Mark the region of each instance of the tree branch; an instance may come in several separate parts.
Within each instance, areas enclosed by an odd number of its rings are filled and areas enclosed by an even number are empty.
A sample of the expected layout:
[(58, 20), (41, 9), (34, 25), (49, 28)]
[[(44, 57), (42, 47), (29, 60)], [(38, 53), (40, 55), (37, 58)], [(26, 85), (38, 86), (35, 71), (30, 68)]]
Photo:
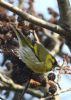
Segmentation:
[[(53, 95), (56, 97), (58, 95), (59, 95), (66, 92), (70, 92), (71, 90), (71, 88), (67, 89), (58, 91), (60, 92)], [(48, 100), (52, 98), (54, 96), (52, 95), (48, 96), (43, 100)], [(58, 100), (58, 99), (57, 98), (57, 100)]]
[(70, 5), (69, 0), (57, 0), (59, 8), (60, 16), (61, 21), (65, 22), (66, 20), (66, 23), (69, 19), (68, 18), (68, 13), (67, 15)]
[(19, 0), (18, 7), (21, 9), (23, 9), (24, 5), (24, 0)]
[[(22, 90), (25, 89), (25, 86), (22, 86), (17, 84), (12, 81), (13, 80), (8, 77), (4, 75), (3, 76), (0, 72), (0, 80), (2, 83), (3, 84), (0, 83), (0, 90), (10, 90), (20, 92), (24, 91)], [(44, 93), (43, 93), (40, 91), (35, 89), (27, 88), (29, 89), (25, 92), (28, 93), (34, 96), (39, 98), (44, 97)], [(64, 90), (60, 90), (58, 94), (57, 92), (54, 96), (61, 95), (59, 94), (71, 91), (71, 88)], [(46, 97), (47, 99), (52, 98), (52, 94), (51, 96)], [(46, 89), (45, 87), (44, 92)]]
[(63, 29), (66, 30), (65, 35), (66, 36), (64, 36), (67, 41), (67, 44), (69, 47), (71, 51), (71, 11), (70, 4), (69, 0), (57, 0), (58, 2), (59, 9), (60, 13), (60, 24)]
[[(27, 13), (16, 7), (15, 7), (11, 4), (4, 1), (5, 0), (0, 0), (0, 6), (1, 6), (9, 10), (22, 17), (24, 21), (25, 20), (26, 20), (32, 23), (40, 26), (44, 28), (48, 29), (52, 31), (60, 34), (63, 36), (64, 34), (65, 33), (64, 29), (63, 29), (59, 26), (45, 21), (41, 19), (35, 17)], [(62, 33), (63, 33), (63, 34), (62, 34)]]
[[(25, 89), (25, 86), (20, 85), (13, 82), (11, 78), (10, 78), (5, 75), (2, 75), (0, 72), (0, 82), (1, 80), (2, 84), (0, 84), (0, 90), (9, 90), (21, 92)], [(44, 96), (45, 95), (41, 92), (40, 91), (28, 88), (28, 90), (26, 92), (36, 97), (40, 98)], [(3, 85), (3, 83), (4, 83), (4, 84)]]

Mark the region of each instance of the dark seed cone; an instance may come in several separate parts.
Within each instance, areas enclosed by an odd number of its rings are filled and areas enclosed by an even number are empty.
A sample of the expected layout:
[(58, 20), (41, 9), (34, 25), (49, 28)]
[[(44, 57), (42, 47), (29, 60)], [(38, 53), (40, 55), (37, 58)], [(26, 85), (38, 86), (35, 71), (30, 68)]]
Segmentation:
[(19, 84), (22, 84), (28, 81), (29, 78), (31, 78), (33, 72), (28, 68), (27, 67), (25, 64), (26, 63), (24, 63), (20, 60), (17, 58), (16, 58), (13, 64), (15, 65), (13, 67), (12, 78), (14, 81), (15, 82)]
[(57, 90), (57, 86), (55, 85), (53, 85), (49, 87), (49, 92), (54, 95)]
[(55, 73), (49, 73), (47, 77), (48, 77), (48, 80), (50, 80), (54, 81), (56, 77)]

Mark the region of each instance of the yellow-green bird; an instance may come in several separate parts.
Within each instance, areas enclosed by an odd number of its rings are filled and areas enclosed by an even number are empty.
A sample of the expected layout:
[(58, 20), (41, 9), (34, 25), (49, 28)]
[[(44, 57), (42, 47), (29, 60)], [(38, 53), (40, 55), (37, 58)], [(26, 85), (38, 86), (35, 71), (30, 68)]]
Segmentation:
[(30, 39), (24, 35), (20, 32), (18, 32), (13, 26), (13, 31), (15, 32), (19, 42), (19, 50), (18, 51), (19, 57), (22, 61), (23, 62), (27, 65), (27, 67), (31, 69), (33, 72), (37, 73), (41, 73), (42, 74), (52, 70), (53, 68), (57, 66), (57, 61), (56, 60), (48, 51), (41, 43), (37, 43), (37, 42), (33, 45)]

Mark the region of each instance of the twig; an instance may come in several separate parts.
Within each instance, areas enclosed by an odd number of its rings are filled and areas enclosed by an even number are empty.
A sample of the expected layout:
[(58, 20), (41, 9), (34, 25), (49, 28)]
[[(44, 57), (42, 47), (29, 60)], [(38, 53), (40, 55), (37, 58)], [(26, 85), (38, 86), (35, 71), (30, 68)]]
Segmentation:
[(40, 43), (40, 41), (35, 31), (34, 30), (34, 35), (36, 39), (36, 42), (39, 43)]
[(55, 82), (58, 86), (61, 91), (61, 87), (59, 83), (54, 81), (54, 84)]
[[(49, 100), (50, 99), (54, 96), (54, 97), (63, 93), (71, 91), (71, 88), (65, 90), (61, 90), (58, 94), (57, 92), (55, 95), (51, 95), (46, 97), (45, 100)], [(43, 99), (42, 98), (42, 100), (43, 100)]]
[(63, 90), (62, 90), (58, 93), (54, 94), (56, 95), (54, 96), (59, 95), (63, 93), (71, 91), (71, 88)]
[(20, 89), (18, 88), (22, 89), (23, 87), (19, 85), (14, 83), (9, 77), (5, 76), (0, 73), (0, 80), (9, 85), (13, 87), (13, 88), (17, 88)]
[(24, 5), (24, 0), (19, 0), (18, 7), (21, 9), (23, 9)]
[(25, 88), (22, 93), (19, 99), (22, 100), (22, 99), (28, 88), (30, 84), (30, 78), (26, 84)]
[[(13, 82), (10, 78), (6, 77), (4, 77), (1, 73), (0, 76), (0, 80), (5, 83), (9, 85), (1, 84), (0, 85), (0, 90), (1, 90), (5, 89), (3, 90), (7, 89), (5, 90), (10, 90), (22, 92), (23, 90), (24, 88), (25, 90), (25, 87), (17, 84)], [(39, 98), (44, 97), (44, 94), (41, 92), (40, 91), (28, 88), (28, 90), (26, 92), (30, 94)], [(60, 90), (60, 92), (55, 94), (54, 96), (59, 95), (62, 93), (68, 92), (71, 91), (71, 88), (64, 90)], [(50, 98), (51, 98), (51, 96), (47, 97)]]
[(41, 19), (35, 17), (25, 12), (18, 8), (13, 6), (12, 4), (8, 3), (3, 0), (0, 0), (0, 6), (1, 6), (15, 13), (23, 18), (23, 20), (26, 20), (34, 24), (38, 25), (42, 27), (50, 30), (57, 33), (61, 34), (63, 36), (65, 33), (64, 29), (63, 29), (59, 26), (45, 21)]
[(4, 98), (0, 97), (0, 100), (6, 100)]
[[(0, 84), (0, 90), (6, 90), (4, 89), (8, 90), (11, 90), (21, 92), (25, 89), (25, 87), (20, 85), (13, 82), (13, 80), (5, 75), (2, 75), (0, 72), (0, 81), (1, 81), (6, 84)], [(30, 94), (39, 98), (43, 96), (44, 94), (41, 92), (40, 91), (28, 88), (28, 90), (26, 92)]]

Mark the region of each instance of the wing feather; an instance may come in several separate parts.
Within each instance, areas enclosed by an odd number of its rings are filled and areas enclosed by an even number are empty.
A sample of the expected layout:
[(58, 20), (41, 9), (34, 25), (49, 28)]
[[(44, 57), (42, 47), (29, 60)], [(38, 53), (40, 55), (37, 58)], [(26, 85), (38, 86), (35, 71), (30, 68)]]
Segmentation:
[(18, 52), (19, 54), (20, 59), (32, 70), (35, 72), (40, 73), (44, 73), (45, 69), (46, 70), (44, 62), (40, 62), (32, 50), (32, 49), (27, 46), (23, 47), (20, 47)]

